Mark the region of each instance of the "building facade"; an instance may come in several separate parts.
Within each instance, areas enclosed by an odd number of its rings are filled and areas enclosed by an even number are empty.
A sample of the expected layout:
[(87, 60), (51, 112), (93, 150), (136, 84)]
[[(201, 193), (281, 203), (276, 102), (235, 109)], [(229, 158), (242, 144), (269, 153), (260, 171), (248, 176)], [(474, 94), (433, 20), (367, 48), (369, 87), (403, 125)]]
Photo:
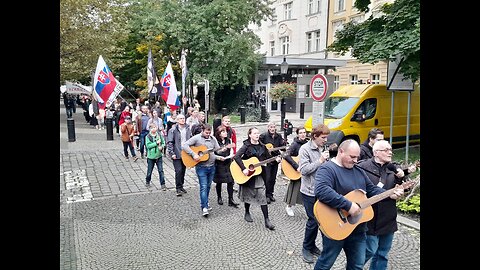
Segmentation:
[[(334, 76), (334, 86), (336, 90), (340, 85), (359, 84), (359, 83), (386, 84), (387, 82), (387, 61), (381, 61), (374, 65), (370, 64), (362, 64), (349, 53), (342, 56), (336, 53), (329, 52), (327, 56), (332, 59), (341, 59), (347, 61), (346, 65), (335, 70), (330, 70), (329, 73)], [(380, 9), (384, 4), (394, 2), (391, 0), (371, 0), (370, 9), (368, 13), (361, 12), (354, 7), (355, 0), (330, 0), (328, 15), (327, 46), (333, 43), (335, 39), (335, 32), (343, 28), (343, 25), (351, 21), (357, 22), (361, 22), (373, 15), (374, 17), (380, 15)]]
[[(372, 0), (370, 12), (366, 14), (357, 10), (353, 5), (355, 0), (277, 0), (272, 3), (273, 18), (262, 22), (261, 26), (253, 25), (249, 27), (260, 37), (262, 44), (257, 52), (265, 55), (263, 64), (255, 75), (255, 83), (254, 88), (255, 94), (265, 99), (267, 111), (280, 111), (280, 102), (271, 99), (268, 93), (273, 84), (282, 81), (288, 81), (297, 83), (297, 92), (295, 97), (286, 99), (286, 111), (291, 112), (299, 112), (300, 104), (304, 103), (305, 112), (311, 112), (313, 101), (309, 94), (310, 80), (317, 73), (328, 75), (329, 85), (328, 95), (342, 85), (365, 83), (386, 83), (387, 75), (387, 62), (381, 62), (374, 65), (360, 63), (348, 53), (344, 56), (334, 53), (326, 53), (324, 49), (334, 41), (334, 33), (342, 28), (344, 24), (352, 20), (360, 22), (368, 18), (371, 14), (376, 15), (383, 4), (392, 1), (378, 0)], [(280, 64), (285, 60), (288, 64), (288, 74), (280, 74)]]

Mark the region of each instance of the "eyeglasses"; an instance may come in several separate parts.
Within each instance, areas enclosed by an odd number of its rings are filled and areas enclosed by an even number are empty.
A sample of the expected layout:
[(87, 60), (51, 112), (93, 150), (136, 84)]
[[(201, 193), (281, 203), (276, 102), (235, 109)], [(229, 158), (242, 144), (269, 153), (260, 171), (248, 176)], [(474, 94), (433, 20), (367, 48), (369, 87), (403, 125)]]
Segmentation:
[(392, 148), (388, 148), (384, 149), (377, 149), (377, 151), (390, 152), (392, 151)]

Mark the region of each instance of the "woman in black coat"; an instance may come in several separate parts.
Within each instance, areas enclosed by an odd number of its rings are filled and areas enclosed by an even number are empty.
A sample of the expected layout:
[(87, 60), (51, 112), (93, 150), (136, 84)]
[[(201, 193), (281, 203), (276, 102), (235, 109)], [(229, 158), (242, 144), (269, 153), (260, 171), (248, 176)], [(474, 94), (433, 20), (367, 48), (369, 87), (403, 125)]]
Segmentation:
[(232, 143), (228, 137), (227, 138), (228, 134), (225, 127), (219, 125), (215, 132), (215, 136), (221, 148), (222, 147), (228, 147), (225, 150), (220, 150), (215, 152), (216, 155), (224, 157), (224, 160), (216, 160), (215, 163), (216, 168), (215, 171), (215, 176), (213, 181), (216, 183), (216, 191), (218, 199), (218, 204), (223, 205), (223, 201), (221, 193), (222, 183), (227, 183), (228, 202), (228, 206), (231, 206), (237, 208), (239, 204), (234, 201), (233, 196), (233, 186), (234, 182), (230, 170), (230, 165), (232, 161), (233, 153), (233, 148), (229, 147), (228, 146)]

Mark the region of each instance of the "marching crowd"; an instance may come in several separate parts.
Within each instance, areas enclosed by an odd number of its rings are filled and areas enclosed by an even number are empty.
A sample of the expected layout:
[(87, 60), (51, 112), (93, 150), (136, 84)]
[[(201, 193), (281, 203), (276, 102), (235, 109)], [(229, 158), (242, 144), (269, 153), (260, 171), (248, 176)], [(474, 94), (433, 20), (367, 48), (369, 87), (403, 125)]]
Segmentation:
[[(296, 128), (297, 136), (290, 145), (276, 130), (276, 123), (270, 122), (262, 134), (256, 126), (248, 129), (248, 137), (237, 150), (237, 132), (231, 127), (229, 115), (214, 121), (213, 126), (205, 122), (205, 116), (197, 102), (192, 106), (176, 110), (163, 111), (159, 101), (152, 105), (147, 102), (142, 104), (139, 99), (129, 104), (120, 98), (106, 111), (98, 109), (88, 96), (78, 97), (75, 103), (83, 107), (85, 120), (98, 129), (104, 129), (105, 117), (113, 117), (116, 131), (121, 138), (125, 158), (129, 160), (129, 151), (134, 163), (140, 158), (146, 159), (147, 169), (145, 185), (150, 187), (153, 168), (157, 168), (161, 189), (166, 190), (163, 168), (163, 156), (167, 154), (171, 158), (175, 172), (176, 196), (187, 193), (183, 186), (187, 167), (194, 167), (198, 178), (201, 216), (207, 217), (212, 209), (208, 200), (212, 183), (216, 184), (217, 204), (223, 205), (222, 184), (226, 184), (229, 206), (238, 208), (239, 204), (234, 197), (234, 185), (238, 184), (237, 199), (244, 205), (244, 221), (254, 222), (249, 208), (253, 205), (260, 206), (266, 229), (275, 230), (275, 226), (269, 218), (268, 205), (275, 201), (275, 184), (279, 165), (290, 179), (284, 200), (288, 217), (294, 215), (292, 208), (296, 205), (303, 205), (307, 218), (305, 226), (302, 255), (305, 262), (313, 263), (316, 255), (315, 270), (331, 268), (343, 249), (347, 259), (346, 269), (362, 269), (370, 259), (370, 270), (387, 269), (388, 255), (397, 226), (396, 219), (397, 211), (395, 202), (404, 194), (403, 183), (407, 174), (415, 172), (415, 165), (404, 169), (392, 162), (392, 146), (383, 138), (383, 130), (371, 129), (367, 140), (361, 144), (349, 138), (339, 144), (326, 145), (330, 130), (326, 125), (320, 124), (313, 128), (309, 138), (304, 127)], [(340, 240), (328, 233), (332, 228), (319, 223), (319, 215), (323, 215), (318, 204), (334, 209), (335, 215), (347, 225), (355, 224)], [(373, 219), (356, 223), (366, 211), (359, 201), (348, 199), (360, 189), (366, 199), (390, 191), (388, 196), (372, 205)], [(323, 246), (318, 247), (315, 242), (320, 231)], [(71, 116), (71, 100), (63, 98), (68, 103), (67, 114)], [(331, 227), (338, 227), (333, 220)]]

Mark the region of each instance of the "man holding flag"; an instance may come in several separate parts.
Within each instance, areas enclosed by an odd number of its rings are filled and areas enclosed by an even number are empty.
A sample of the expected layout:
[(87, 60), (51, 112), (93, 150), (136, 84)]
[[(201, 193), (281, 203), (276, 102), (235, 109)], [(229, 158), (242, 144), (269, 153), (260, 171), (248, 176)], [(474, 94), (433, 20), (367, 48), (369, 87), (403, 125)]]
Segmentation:
[(94, 84), (93, 82), (94, 89), (93, 93), (95, 98), (98, 102), (99, 109), (104, 109), (109, 107), (113, 102), (118, 94), (123, 90), (124, 86), (116, 79), (111, 71), (105, 62), (102, 56), (100, 54), (97, 64), (96, 70), (94, 76)]
[(171, 110), (175, 110), (180, 106), (180, 102), (178, 98), (176, 84), (173, 72), (170, 61), (169, 61), (166, 68), (161, 80), (161, 84), (164, 90), (162, 95), (162, 99), (164, 100)]

